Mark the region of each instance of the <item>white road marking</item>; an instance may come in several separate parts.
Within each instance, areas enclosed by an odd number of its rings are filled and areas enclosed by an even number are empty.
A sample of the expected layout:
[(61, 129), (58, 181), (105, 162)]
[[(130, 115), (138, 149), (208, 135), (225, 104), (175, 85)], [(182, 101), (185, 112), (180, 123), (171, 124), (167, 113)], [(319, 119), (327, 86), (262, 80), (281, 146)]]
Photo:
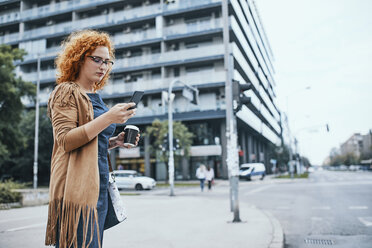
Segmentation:
[(311, 217), (311, 220), (314, 221), (321, 221), (324, 219), (321, 217)]
[(368, 227), (368, 226), (372, 226), (372, 217), (358, 217), (359, 221), (363, 223), (364, 225)]
[(39, 223), (31, 225), (21, 227), (9, 229), (2, 232), (11, 232), (18, 231), (26, 229), (30, 229), (31, 228), (45, 226), (46, 224), (46, 222), (41, 222), (43, 223)]
[(279, 206), (277, 207), (276, 208), (276, 209), (283, 210), (288, 210), (291, 208), (287, 206)]
[(349, 206), (349, 209), (352, 210), (364, 210), (369, 208), (366, 206)]
[(28, 217), (18, 218), (14, 218), (10, 219), (0, 220), (0, 223), (9, 222), (17, 221), (21, 220), (25, 220), (30, 219), (41, 218), (38, 216), (39, 217), (32, 216), (34, 217)]
[(247, 193), (244, 194), (247, 195), (259, 192), (267, 189), (273, 187), (273, 185), (268, 185), (258, 188), (252, 190), (247, 192)]
[(319, 206), (317, 207), (312, 207), (313, 210), (329, 210), (332, 208), (328, 206)]

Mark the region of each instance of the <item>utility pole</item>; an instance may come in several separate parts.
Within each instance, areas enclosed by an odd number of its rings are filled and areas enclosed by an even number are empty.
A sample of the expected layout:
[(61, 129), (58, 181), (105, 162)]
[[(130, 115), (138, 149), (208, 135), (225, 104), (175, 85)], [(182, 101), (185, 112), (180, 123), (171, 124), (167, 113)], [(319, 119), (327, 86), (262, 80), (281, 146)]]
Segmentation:
[(233, 59), (230, 48), (229, 29), (228, 1), (229, 0), (223, 0), (222, 3), (223, 28), (224, 54), (224, 63), (226, 75), (225, 91), (226, 107), (226, 126), (227, 148), (227, 161), (228, 171), (230, 183), (230, 196), (231, 210), (234, 214), (233, 222), (241, 222), (239, 215), (239, 201), (238, 197), (239, 175), (239, 163), (237, 143), (237, 129), (236, 120), (233, 109), (232, 75), (233, 71)]
[(193, 103), (198, 104), (198, 90), (195, 88), (191, 86), (184, 83), (177, 79), (175, 79), (170, 83), (168, 91), (168, 126), (169, 136), (168, 134), (169, 140), (169, 152), (168, 167), (170, 190), (170, 196), (174, 196), (174, 162), (173, 141), (173, 123), (172, 102), (173, 102), (172, 95), (172, 89), (174, 84), (176, 83), (180, 83), (182, 84), (191, 91), (192, 91), (191, 95), (189, 94), (183, 95), (187, 98)]
[(37, 190), (38, 178), (38, 145), (39, 141), (38, 141), (39, 121), (39, 106), (40, 76), (40, 65), (41, 63), (40, 58), (40, 54), (38, 54), (37, 65), (37, 89), (36, 93), (35, 112), (35, 130), (34, 149), (34, 155), (33, 174), (33, 188)]

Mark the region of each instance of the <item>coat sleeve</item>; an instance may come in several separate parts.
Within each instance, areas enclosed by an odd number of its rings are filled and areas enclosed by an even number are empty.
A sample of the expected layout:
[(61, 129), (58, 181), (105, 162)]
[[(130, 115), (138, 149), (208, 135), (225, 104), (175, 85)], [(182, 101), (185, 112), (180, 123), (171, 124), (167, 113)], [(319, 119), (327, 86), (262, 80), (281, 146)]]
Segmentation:
[(55, 138), (58, 144), (65, 152), (69, 152), (80, 147), (84, 145), (90, 141), (86, 132), (84, 126), (78, 126), (79, 121), (78, 118), (78, 110), (79, 112), (74, 94), (78, 94), (76, 86), (72, 85), (68, 83), (63, 83), (57, 86), (55, 90), (48, 103), (48, 108), (50, 108), (50, 116), (52, 124), (54, 130)]

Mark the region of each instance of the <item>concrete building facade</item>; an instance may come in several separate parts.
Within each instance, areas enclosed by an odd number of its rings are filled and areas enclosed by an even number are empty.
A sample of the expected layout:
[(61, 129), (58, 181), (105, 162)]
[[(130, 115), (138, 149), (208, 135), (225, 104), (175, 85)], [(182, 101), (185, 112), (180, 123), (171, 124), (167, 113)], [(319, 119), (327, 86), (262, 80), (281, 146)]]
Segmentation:
[[(226, 118), (224, 52), (222, 7), (222, 0), (177, 0), (173, 1), (153, 0), (83, 0), (69, 1), (47, 0), (0, 0), (0, 43), (22, 48), (28, 52), (23, 61), (17, 64), (17, 74), (27, 81), (37, 82), (37, 57), (41, 57), (40, 100), (44, 106), (55, 84), (55, 75), (54, 60), (62, 40), (73, 31), (84, 29), (99, 29), (111, 34), (115, 44), (116, 58), (111, 81), (100, 93), (108, 106), (127, 101), (135, 90), (145, 90), (145, 95), (138, 107), (137, 115), (127, 123), (140, 126), (141, 132), (156, 119), (167, 119), (167, 106), (162, 103), (162, 91), (166, 90), (171, 82), (176, 79), (198, 88), (200, 105), (192, 105), (181, 95), (182, 85), (175, 85), (174, 120), (182, 121), (195, 135), (191, 149), (191, 158), (176, 161), (176, 179), (195, 179), (195, 171), (200, 162), (213, 167), (218, 178), (227, 178), (226, 155)], [(229, 47), (233, 58), (232, 72), (233, 78), (241, 83), (252, 83), (252, 89), (247, 94), (251, 99), (251, 103), (243, 107), (237, 116), (240, 163), (251, 162), (263, 162), (270, 173), (270, 150), (272, 146), (281, 142), (281, 114), (276, 105), (274, 70), (272, 62), (272, 52), (253, 0), (228, 0), (229, 12), (228, 22), (230, 33)], [(123, 164), (125, 169), (135, 169), (158, 179), (166, 179), (166, 166), (147, 150), (151, 140), (143, 139), (139, 148), (128, 151), (118, 150), (111, 154), (114, 164)], [(25, 102), (31, 108), (33, 103)]]

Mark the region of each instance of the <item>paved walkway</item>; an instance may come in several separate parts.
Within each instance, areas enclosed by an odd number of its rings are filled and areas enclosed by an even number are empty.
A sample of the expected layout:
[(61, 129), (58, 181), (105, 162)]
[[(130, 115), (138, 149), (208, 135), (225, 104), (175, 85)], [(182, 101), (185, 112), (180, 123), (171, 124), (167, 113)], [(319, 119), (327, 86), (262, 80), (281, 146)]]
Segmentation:
[(199, 188), (195, 187), (181, 189), (175, 188), (176, 196), (170, 198), (168, 189), (162, 189), (136, 196), (123, 196), (128, 210), (128, 220), (105, 232), (103, 247), (116, 248), (122, 247), (141, 248), (164, 248), (168, 247), (183, 248), (195, 247), (216, 248), (241, 248), (245, 247), (254, 248), (283, 248), (283, 233), (281, 225), (270, 213), (262, 211), (250, 205), (240, 203), (240, 211), (241, 223), (231, 223), (234, 214), (230, 210), (229, 199), (220, 195), (229, 189), (224, 187), (226, 183), (222, 182), (223, 186), (216, 187), (213, 191), (201, 193)]
[[(240, 201), (240, 213), (241, 223), (231, 223), (234, 214), (230, 210), (228, 181), (217, 181), (216, 187), (210, 192), (200, 192), (200, 188), (194, 186), (183, 188), (175, 187), (175, 197), (169, 197), (169, 188), (159, 188), (149, 191), (141, 191), (139, 196), (137, 191), (129, 191), (130, 195), (122, 195), (127, 207), (128, 219), (124, 222), (106, 231), (104, 235), (103, 248), (123, 248), (127, 247), (134, 248), (188, 248), (192, 247), (213, 248), (283, 248), (283, 233), (281, 225), (272, 215)], [(47, 212), (47, 205), (6, 210), (0, 210), (0, 247), (8, 248), (25, 247), (44, 247), (45, 231)]]

